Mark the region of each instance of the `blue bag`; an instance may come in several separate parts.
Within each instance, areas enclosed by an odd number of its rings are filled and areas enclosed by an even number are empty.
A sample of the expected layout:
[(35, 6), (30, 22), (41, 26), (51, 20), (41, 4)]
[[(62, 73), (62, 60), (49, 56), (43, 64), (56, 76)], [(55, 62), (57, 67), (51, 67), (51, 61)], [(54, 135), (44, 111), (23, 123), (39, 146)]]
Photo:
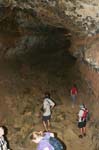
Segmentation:
[(56, 138), (54, 137), (50, 137), (49, 139), (49, 143), (53, 146), (54, 150), (63, 150), (63, 146), (61, 142)]

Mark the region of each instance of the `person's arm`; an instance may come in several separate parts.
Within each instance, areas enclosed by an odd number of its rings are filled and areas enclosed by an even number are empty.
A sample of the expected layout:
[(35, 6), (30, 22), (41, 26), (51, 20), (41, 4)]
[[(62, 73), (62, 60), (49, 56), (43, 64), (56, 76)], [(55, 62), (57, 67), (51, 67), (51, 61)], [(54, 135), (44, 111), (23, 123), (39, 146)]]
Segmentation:
[(54, 105), (51, 105), (51, 109), (53, 109), (55, 105), (55, 102)]
[(53, 108), (55, 105), (55, 104), (51, 99), (47, 100), (49, 101), (51, 108), (52, 110)]

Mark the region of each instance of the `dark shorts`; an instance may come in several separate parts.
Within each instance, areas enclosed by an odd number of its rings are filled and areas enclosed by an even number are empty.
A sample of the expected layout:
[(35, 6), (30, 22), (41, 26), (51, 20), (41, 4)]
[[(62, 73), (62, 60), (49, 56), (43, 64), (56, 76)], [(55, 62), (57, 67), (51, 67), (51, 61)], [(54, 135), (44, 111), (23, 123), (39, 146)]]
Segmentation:
[(81, 121), (83, 122), (78, 122), (78, 128), (81, 128), (86, 127), (86, 121)]
[(45, 122), (51, 119), (51, 115), (47, 116), (43, 116), (42, 118), (42, 121), (46, 121)]

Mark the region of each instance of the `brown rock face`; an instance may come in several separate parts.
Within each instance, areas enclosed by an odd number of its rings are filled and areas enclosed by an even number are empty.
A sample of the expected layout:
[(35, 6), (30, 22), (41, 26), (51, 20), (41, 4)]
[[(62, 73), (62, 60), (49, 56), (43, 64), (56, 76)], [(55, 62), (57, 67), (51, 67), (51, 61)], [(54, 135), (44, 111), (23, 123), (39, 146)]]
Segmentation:
[[(1, 111), (0, 114), (0, 119), (1, 125), (7, 126), (10, 132), (8, 135), (11, 143), (12, 149), (19, 150), (27, 149), (31, 150), (37, 146), (31, 144), (29, 140), (29, 134), (34, 130), (39, 129), (37, 130), (43, 129), (41, 119), (40, 107), (42, 103), (43, 95), (45, 91), (50, 91), (53, 98), (55, 98), (57, 105), (53, 113), (52, 130), (59, 133), (59, 135), (66, 145), (69, 150), (75, 149), (76, 150), (88, 150), (99, 149), (98, 144), (98, 132), (96, 129), (99, 123), (95, 124), (95, 117), (98, 116), (98, 112), (93, 111), (94, 103), (96, 108), (96, 103), (98, 111), (99, 91), (99, 0), (1, 0), (0, 3), (0, 100)], [(93, 116), (92, 121), (89, 125), (89, 129), (85, 147), (82, 147), (82, 141), (78, 140), (78, 132), (76, 124), (76, 116), (79, 106), (84, 101), (88, 106)], [(71, 109), (70, 94), (70, 89), (73, 83), (77, 83), (79, 91), (78, 100), (75, 109)], [(94, 130), (90, 128), (94, 124)], [(93, 143), (93, 147), (89, 148)], [(93, 133), (95, 134), (93, 138)]]
[[(58, 27), (66, 29), (68, 29), (68, 32), (77, 39), (79, 39), (77, 38), (83, 39), (84, 43), (82, 44), (86, 47), (86, 41), (88, 45), (88, 42), (87, 40), (89, 37), (93, 39), (92, 35), (93, 36), (97, 35), (99, 30), (99, 23), (98, 25), (99, 19), (99, 15), (98, 11), (99, 9), (98, 0), (93, 1), (89, 0), (85, 1), (81, 0), (70, 1), (60, 0), (56, 1), (46, 0), (41, 1), (41, 0), (38, 1), (34, 0), (33, 2), (29, 1), (30, 0), (24, 1), (24, 0), (20, 2), (16, 0), (9, 1), (5, 0), (7, 1), (2, 1), (0, 5), (0, 9), (1, 15), (0, 13), (1, 30), (4, 31), (8, 31), (13, 28), (13, 32), (23, 32), (27, 29), (32, 29), (36, 30), (43, 25), (49, 25), (53, 27), (53, 26), (57, 28)], [(78, 52), (78, 48), (77, 46), (77, 50)]]

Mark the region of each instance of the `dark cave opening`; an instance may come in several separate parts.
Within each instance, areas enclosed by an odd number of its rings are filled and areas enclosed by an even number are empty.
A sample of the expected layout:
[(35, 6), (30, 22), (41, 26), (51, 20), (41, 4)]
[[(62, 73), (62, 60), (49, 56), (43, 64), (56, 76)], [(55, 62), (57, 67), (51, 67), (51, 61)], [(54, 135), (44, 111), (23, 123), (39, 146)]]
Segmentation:
[[(31, 51), (29, 45), (29, 36), (27, 36), (27, 41), (24, 43), (29, 46), (25, 46), (26, 49), (27, 47), (27, 51), (25, 54), (24, 52), (20, 55), (16, 55), (10, 59), (8, 59), (4, 60), (4, 64), (5, 66), (0, 68), (6, 68), (6, 73), (7, 71), (11, 74), (12, 72), (17, 74), (17, 76), (20, 76), (20, 80), (23, 78), (28, 82), (28, 80), (32, 80), (33, 76), (35, 76), (35, 83), (39, 78), (39, 82), (44, 82), (44, 88), (49, 88), (50, 90), (52, 86), (53, 88), (54, 89), (59, 87), (57, 86), (64, 88), (63, 87), (67, 86), (69, 90), (73, 83), (74, 82), (80, 78), (79, 76), (78, 69), (76, 65), (76, 58), (75, 58), (69, 53), (69, 49), (71, 46), (71, 42), (69, 38), (64, 35), (68, 32), (66, 30), (58, 28), (59, 29), (52, 29), (48, 28), (44, 30), (46, 31), (41, 33), (37, 35), (36, 34), (38, 42), (36, 43), (36, 47), (35, 45), (31, 47)], [(34, 40), (35, 34), (31, 41), (32, 43), (33, 41), (32, 40)], [(27, 87), (28, 85), (28, 87), (32, 85), (28, 83)], [(39, 36), (43, 36), (42, 35), (44, 36), (40, 39)], [(8, 75), (9, 77), (9, 79), (12, 75)], [(45, 75), (45, 79), (44, 77)]]
[[(65, 6), (65, 1), (55, 2), (60, 5), (50, 7), (50, 2), (43, 5), (43, 2), (35, 0), (35, 2), (31, 2), (27, 1), (26, 5), (20, 2), (15, 1), (8, 1), (9, 3), (7, 7), (0, 5), (0, 107), (0, 123), (8, 128), (8, 133), (9, 141), (11, 144), (11, 149), (36, 149), (35, 145), (31, 144), (28, 138), (30, 133), (35, 130), (43, 130), (42, 125), (40, 109), (45, 92), (48, 91), (51, 95), (52, 99), (56, 101), (56, 106), (53, 112), (51, 130), (55, 131), (58, 134), (68, 147), (67, 149), (71, 149), (75, 147), (75, 149), (79, 149), (83, 143), (79, 141), (76, 146), (74, 139), (78, 140), (77, 121), (77, 114), (80, 104), (84, 102), (88, 107), (91, 113), (98, 116), (97, 109), (93, 110), (94, 104), (98, 104), (98, 100), (99, 96), (95, 97), (93, 90), (97, 90), (95, 93), (98, 95), (98, 75), (93, 74), (94, 70), (90, 71), (89, 64), (83, 64), (82, 56), (79, 58), (84, 48), (82, 48), (84, 43), (84, 32), (88, 30), (80, 31), (79, 26), (83, 27), (79, 21), (75, 22), (77, 18), (79, 19), (83, 17), (83, 15), (75, 17), (79, 9), (71, 9), (73, 3), (66, 2), (66, 8)], [(73, 84), (76, 84), (78, 89), (77, 104), (73, 110), (71, 104), (71, 99), (70, 90)], [(85, 149), (89, 149), (90, 145), (94, 145), (98, 143), (93, 144), (90, 134), (94, 133), (93, 129), (88, 131), (88, 140), (91, 139), (91, 144), (86, 139)], [(91, 126), (89, 123), (89, 128), (96, 124), (95, 122), (95, 118), (92, 118)], [(76, 10), (76, 14), (72, 14), (72, 10)], [(82, 38), (81, 41), (76, 39), (77, 37)], [(76, 50), (77, 55), (73, 56)], [(73, 19), (71, 15), (74, 15), (74, 19)], [(88, 22), (89, 26), (91, 24)], [(95, 107), (98, 108), (98, 105)], [(11, 4), (12, 2), (14, 6)], [(86, 17), (84, 21), (86, 21)], [(95, 140), (97, 138), (97, 134)], [(70, 30), (66, 29), (69, 28)]]

